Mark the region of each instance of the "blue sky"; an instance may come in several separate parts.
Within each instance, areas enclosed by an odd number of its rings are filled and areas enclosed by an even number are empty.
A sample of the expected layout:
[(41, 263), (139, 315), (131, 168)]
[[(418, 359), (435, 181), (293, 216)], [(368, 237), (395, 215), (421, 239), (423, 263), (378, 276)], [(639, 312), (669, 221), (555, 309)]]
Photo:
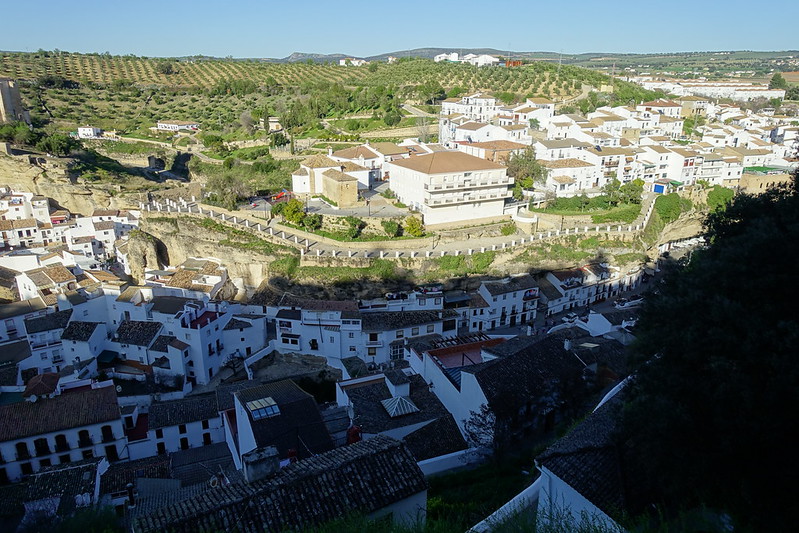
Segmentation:
[(19, 23), (4, 24), (0, 36), (0, 50), (35, 51), (39, 49), (158, 56), (203, 55), (245, 57), (283, 57), (293, 52), (342, 53), (358, 57), (420, 47), (489, 48), (518, 51), (649, 53), (675, 51), (734, 50), (782, 50), (798, 48), (799, 0), (776, 0), (755, 11), (759, 4), (741, 0), (603, 1), (571, 0), (567, 2), (531, 0), (514, 2), (502, 0), (425, 1), (345, 0), (242, 1), (176, 0), (16, 0), (8, 19)]

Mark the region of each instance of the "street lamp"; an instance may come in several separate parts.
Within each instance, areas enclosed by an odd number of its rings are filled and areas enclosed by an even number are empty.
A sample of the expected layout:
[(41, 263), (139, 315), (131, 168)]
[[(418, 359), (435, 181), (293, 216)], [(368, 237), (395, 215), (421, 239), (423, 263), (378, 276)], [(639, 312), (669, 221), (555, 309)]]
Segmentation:
[(366, 201), (366, 203), (368, 211), (368, 216), (371, 216), (370, 201), (371, 200), (367, 198)]

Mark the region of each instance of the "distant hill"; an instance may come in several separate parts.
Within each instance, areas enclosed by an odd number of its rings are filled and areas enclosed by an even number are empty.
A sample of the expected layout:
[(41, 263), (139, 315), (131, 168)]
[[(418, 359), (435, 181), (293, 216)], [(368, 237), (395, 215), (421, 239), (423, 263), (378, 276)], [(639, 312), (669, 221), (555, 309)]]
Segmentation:
[(344, 59), (350, 57), (356, 57), (356, 56), (341, 54), (325, 54), (309, 53), (295, 52), (278, 61), (287, 63), (304, 62), (310, 59), (316, 62), (322, 63), (333, 62), (338, 63), (339, 59)]

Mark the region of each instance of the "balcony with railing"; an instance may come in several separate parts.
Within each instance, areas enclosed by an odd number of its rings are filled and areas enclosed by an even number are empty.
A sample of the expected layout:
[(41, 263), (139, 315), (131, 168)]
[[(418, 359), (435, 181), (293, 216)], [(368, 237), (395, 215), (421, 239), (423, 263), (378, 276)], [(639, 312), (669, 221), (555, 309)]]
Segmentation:
[(510, 186), (514, 184), (514, 178), (508, 177), (503, 179), (479, 180), (467, 180), (457, 183), (433, 183), (424, 185), (424, 190), (429, 191), (441, 192), (468, 189), (472, 189), (489, 187)]
[(94, 441), (93, 440), (90, 436), (88, 437), (84, 437), (82, 436), (78, 441), (78, 447), (82, 448), (89, 447), (94, 445)]
[(504, 190), (506, 191), (486, 194), (471, 194), (442, 198), (434, 196), (429, 196), (425, 201), (425, 205), (432, 207), (439, 207), (465, 203), (470, 203), (482, 201), (497, 200), (509, 198), (512, 196), (512, 191), (508, 190)]

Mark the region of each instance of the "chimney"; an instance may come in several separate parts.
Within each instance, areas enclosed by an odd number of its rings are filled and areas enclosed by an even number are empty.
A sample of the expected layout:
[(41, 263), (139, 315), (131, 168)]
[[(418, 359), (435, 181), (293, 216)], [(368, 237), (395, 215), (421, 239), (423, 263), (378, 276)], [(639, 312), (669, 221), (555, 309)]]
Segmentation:
[(567, 338), (565, 339), (564, 340), (564, 350), (568, 351), (571, 350), (571, 339)]
[(345, 166), (343, 165), (340, 166), (340, 170), (343, 174), (345, 170)]
[(277, 472), (280, 468), (280, 461), (277, 449), (271, 445), (270, 447), (257, 449), (242, 455), (243, 471), (245, 480), (249, 483), (265, 478)]
[(132, 509), (136, 507), (136, 501), (134, 491), (134, 487), (133, 483), (127, 483), (126, 487), (128, 498), (128, 509)]
[(328, 156), (332, 156), (333, 151), (331, 146), (328, 146)]

